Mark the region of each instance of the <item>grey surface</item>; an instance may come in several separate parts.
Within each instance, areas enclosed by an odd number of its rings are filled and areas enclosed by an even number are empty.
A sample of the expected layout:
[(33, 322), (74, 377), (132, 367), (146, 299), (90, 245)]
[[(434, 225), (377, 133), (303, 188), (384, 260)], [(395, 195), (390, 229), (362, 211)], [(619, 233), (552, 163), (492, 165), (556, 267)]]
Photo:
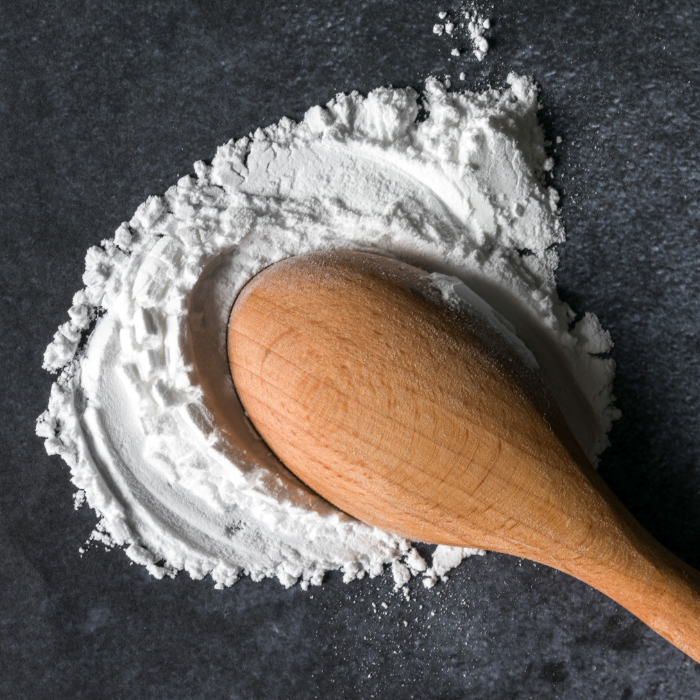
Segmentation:
[(414, 582), (411, 603), (392, 593), (391, 576), (345, 585), (333, 574), (321, 588), (284, 590), (276, 581), (242, 582), (217, 592), (210, 581), (154, 580), (120, 553), (92, 546), (82, 558), (78, 552), (96, 522), (89, 509), (73, 512), (67, 466), (48, 456), (33, 432), (35, 418), (45, 407), (52, 378), (40, 369), (42, 353), (80, 286), (85, 250), (113, 232), (148, 195), (162, 192), (199, 159), (211, 159), (218, 144), (285, 116), (299, 119), (307, 108), (340, 92), (391, 84), (420, 87), (427, 74), (466, 71), (468, 87), (501, 86), (510, 69), (534, 75), (542, 88), (543, 118), (550, 139), (560, 134), (554, 182), (560, 192), (569, 240), (561, 248), (560, 291), (577, 312), (595, 311), (613, 334), (618, 371), (615, 387), (624, 418), (616, 424), (600, 471), (631, 511), (668, 547), (694, 566), (700, 565), (699, 268), (700, 92), (700, 12), (694, 1), (617, 3), (504, 0), (493, 9), (492, 51), (481, 65), (468, 55), (450, 60), (448, 40), (431, 34), (437, 11), (449, 6), (434, 2), (164, 2), (4, 2), (0, 6), (0, 233), (2, 390), (0, 516), (1, 561), (0, 694), (3, 698), (595, 698), (700, 698), (700, 667), (610, 601), (564, 574), (505, 556), (472, 557), (432, 592)]

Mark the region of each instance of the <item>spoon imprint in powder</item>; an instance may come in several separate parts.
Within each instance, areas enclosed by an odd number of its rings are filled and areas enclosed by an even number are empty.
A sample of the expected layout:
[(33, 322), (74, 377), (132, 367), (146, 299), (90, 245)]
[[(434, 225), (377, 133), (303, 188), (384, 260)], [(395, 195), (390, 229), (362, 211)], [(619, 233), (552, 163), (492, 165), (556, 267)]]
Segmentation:
[(230, 316), (228, 350), (234, 383), (250, 419), (267, 444), (291, 471), (327, 500), (358, 519), (417, 542), (484, 548), (533, 560), (575, 576), (612, 598), (693, 658), (700, 662), (700, 575), (661, 546), (633, 518), (596, 473), (570, 431), (539, 373), (527, 367), (494, 329), (476, 313), (450, 308), (422, 270), (380, 256), (353, 252), (305, 255), (279, 262), (259, 274), (241, 291)]

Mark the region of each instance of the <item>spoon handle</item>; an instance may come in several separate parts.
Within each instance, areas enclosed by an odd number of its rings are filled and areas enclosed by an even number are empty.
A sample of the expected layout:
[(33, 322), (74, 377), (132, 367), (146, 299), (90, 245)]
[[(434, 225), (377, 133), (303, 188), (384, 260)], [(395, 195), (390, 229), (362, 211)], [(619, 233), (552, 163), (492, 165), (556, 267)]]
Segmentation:
[(595, 472), (586, 476), (595, 481), (597, 489), (615, 513), (619, 527), (608, 531), (609, 543), (605, 547), (605, 541), (598, 541), (595, 556), (585, 556), (574, 566), (558, 566), (556, 561), (549, 564), (582, 580), (617, 602), (659, 634), (695, 660), (700, 662), (700, 573), (671, 553), (649, 534), (630, 514), (599, 476)]

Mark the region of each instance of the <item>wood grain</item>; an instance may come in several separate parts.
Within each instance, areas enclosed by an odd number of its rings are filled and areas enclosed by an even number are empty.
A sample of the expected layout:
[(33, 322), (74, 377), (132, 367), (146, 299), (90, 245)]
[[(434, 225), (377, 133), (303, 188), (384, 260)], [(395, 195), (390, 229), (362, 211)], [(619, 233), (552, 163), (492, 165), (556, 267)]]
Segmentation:
[(666, 550), (639, 525), (598, 476), (578, 446), (539, 374), (527, 368), (479, 315), (450, 310), (422, 271), (387, 258), (361, 253), (342, 253), (296, 257), (268, 268), (246, 286), (235, 303), (229, 326), (229, 357), (236, 390), (253, 423), (272, 450), (302, 480), (336, 506), (363, 521), (411, 539), (430, 543), (480, 547), (537, 561), (575, 576), (611, 597), (696, 660), (700, 660), (700, 575)]

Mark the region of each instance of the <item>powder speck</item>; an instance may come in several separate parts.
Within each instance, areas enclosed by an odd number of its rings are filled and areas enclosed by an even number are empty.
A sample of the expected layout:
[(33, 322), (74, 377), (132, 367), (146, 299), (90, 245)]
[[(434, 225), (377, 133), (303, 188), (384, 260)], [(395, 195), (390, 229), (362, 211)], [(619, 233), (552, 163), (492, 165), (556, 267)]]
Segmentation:
[(84, 490), (80, 489), (74, 494), (74, 510), (79, 510), (84, 504), (86, 500), (86, 495)]
[(408, 553), (405, 558), (406, 563), (413, 573), (418, 573), (426, 570), (427, 566), (426, 562), (416, 549), (412, 548)]
[(395, 590), (398, 590), (404, 586), (410, 581), (412, 574), (411, 568), (405, 564), (399, 561), (394, 561), (392, 564), (392, 572), (395, 584)]
[(484, 35), (484, 31), (490, 28), (490, 21), (486, 18), (481, 17), (476, 10), (472, 10), (464, 9), (463, 13), (466, 23), (468, 36), (472, 44), (474, 54), (479, 61), (483, 60), (489, 48), (488, 42)]
[[(449, 20), (444, 23), (438, 23), (433, 26), (433, 33), (439, 36), (446, 35), (452, 37), (456, 36), (456, 29), (465, 30), (468, 39), (472, 47), (472, 51), (474, 55), (479, 61), (483, 60), (489, 48), (488, 41), (484, 35), (485, 31), (491, 27), (490, 19), (482, 17), (476, 9), (465, 7), (461, 10), (461, 14), (464, 19), (458, 26), (453, 22)], [(451, 49), (451, 55), (456, 56), (462, 55), (457, 47)], [(447, 13), (441, 12), (438, 15), (441, 20), (447, 18)]]

